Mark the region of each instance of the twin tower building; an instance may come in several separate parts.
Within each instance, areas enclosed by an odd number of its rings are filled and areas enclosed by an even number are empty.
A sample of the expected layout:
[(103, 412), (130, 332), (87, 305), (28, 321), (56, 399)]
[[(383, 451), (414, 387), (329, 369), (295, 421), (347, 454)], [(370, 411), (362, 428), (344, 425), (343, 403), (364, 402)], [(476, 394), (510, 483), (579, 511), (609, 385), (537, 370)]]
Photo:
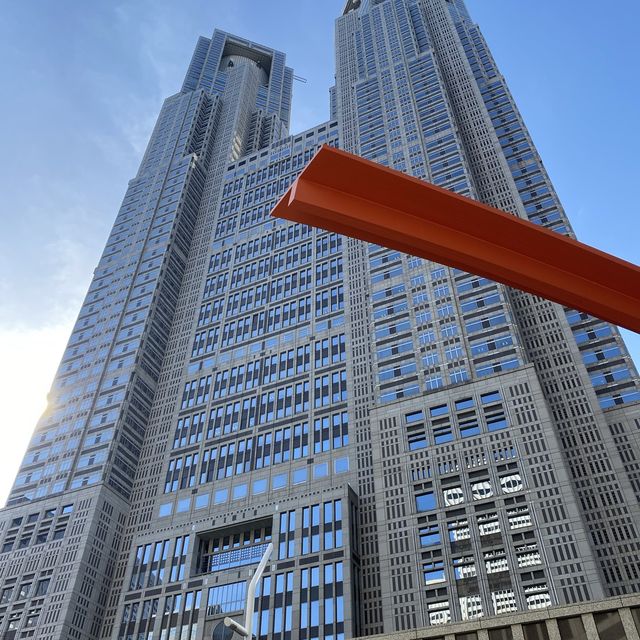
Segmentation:
[(330, 92), (330, 119), (304, 132), (289, 135), (293, 72), (282, 53), (221, 31), (199, 39), (180, 91), (166, 99), (137, 174), (130, 182), (53, 383), (48, 409), (37, 426), (0, 519), (0, 638), (15, 639), (201, 640), (226, 615), (241, 616), (249, 580), (268, 543), (275, 547), (255, 600), (254, 629), (257, 640), (343, 640), (640, 592), (640, 379), (616, 328), (598, 319), (465, 272), (323, 231), (273, 219), (269, 211), (322, 144), (334, 145), (570, 236), (573, 231), (502, 76), (462, 0), (350, 0), (336, 23), (336, 77)]

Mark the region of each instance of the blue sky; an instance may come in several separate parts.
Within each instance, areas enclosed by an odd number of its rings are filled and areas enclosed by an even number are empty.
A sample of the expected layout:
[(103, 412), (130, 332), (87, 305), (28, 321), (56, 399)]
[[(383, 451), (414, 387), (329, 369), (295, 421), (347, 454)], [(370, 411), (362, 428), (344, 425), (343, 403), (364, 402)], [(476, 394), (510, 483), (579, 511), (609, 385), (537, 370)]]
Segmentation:
[[(78, 309), (129, 180), (134, 174), (163, 99), (178, 90), (198, 35), (209, 35), (215, 26), (284, 51), (297, 74), (309, 82), (295, 84), (292, 131), (301, 130), (328, 118), (328, 88), (333, 82), (333, 22), (343, 6), (343, 0), (255, 1), (92, 0), (32, 0), (3, 3), (3, 19), (0, 23), (0, 70), (4, 88), (0, 108), (1, 169), (0, 174), (0, 398), (8, 440), (0, 453), (0, 501), (5, 495), (39, 412)], [(595, 0), (576, 2), (500, 0), (466, 0), (474, 19), (479, 23), (510, 86), (580, 239), (635, 263), (640, 263), (640, 208), (636, 191), (640, 173), (639, 78), (640, 41), (637, 37), (640, 7), (634, 0), (620, 0), (611, 11)], [(640, 362), (640, 336), (625, 334), (629, 347)]]

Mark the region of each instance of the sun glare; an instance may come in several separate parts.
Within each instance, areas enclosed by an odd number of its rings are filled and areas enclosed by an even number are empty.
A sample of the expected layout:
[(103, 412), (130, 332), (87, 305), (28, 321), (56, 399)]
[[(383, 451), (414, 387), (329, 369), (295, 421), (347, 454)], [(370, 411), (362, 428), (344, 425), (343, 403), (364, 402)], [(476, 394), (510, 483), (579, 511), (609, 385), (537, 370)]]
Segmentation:
[(31, 329), (0, 330), (0, 405), (3, 419), (2, 442), (0, 449), (0, 504), (4, 505), (26, 448), (37, 421), (47, 406), (47, 395), (71, 329), (70, 323), (47, 328)]

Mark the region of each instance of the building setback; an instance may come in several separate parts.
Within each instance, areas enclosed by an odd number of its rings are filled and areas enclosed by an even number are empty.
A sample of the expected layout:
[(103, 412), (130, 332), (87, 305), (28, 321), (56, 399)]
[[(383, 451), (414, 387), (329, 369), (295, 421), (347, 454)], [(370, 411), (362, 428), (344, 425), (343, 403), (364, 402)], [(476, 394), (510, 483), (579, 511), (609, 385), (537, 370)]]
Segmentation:
[(254, 631), (258, 640), (335, 640), (444, 624), (636, 593), (640, 590), (640, 379), (616, 328), (590, 316), (467, 273), (312, 228), (273, 220), (269, 212), (321, 144), (335, 145), (573, 237), (570, 225), (501, 74), (462, 0), (350, 0), (336, 23), (336, 85), (330, 89), (330, 120), (295, 136), (288, 133), (293, 75), (282, 53), (221, 31), (199, 39), (180, 92), (166, 99), (137, 174), (130, 183), (52, 386), (49, 407), (36, 428), (0, 521), (0, 636), (4, 638), (162, 640), (209, 638), (222, 615), (241, 615), (248, 579), (270, 541), (275, 549), (256, 598)]

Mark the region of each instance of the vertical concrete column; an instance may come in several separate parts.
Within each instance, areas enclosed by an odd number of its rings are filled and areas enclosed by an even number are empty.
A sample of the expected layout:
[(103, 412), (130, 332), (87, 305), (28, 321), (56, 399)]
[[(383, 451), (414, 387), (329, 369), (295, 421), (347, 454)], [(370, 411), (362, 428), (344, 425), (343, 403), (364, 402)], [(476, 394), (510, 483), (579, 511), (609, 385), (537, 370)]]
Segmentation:
[(548, 634), (550, 640), (562, 640), (556, 619), (551, 618), (546, 621), (546, 625)]
[(619, 614), (624, 627), (625, 633), (628, 640), (640, 640), (640, 635), (634, 621), (633, 617), (629, 608), (619, 608)]
[(587, 640), (599, 640), (599, 637), (593, 616), (593, 615), (588, 613), (582, 615), (582, 621), (586, 632)]
[(513, 625), (512, 628), (512, 634), (513, 640), (524, 640), (524, 633), (521, 625), (517, 624), (519, 625)]

